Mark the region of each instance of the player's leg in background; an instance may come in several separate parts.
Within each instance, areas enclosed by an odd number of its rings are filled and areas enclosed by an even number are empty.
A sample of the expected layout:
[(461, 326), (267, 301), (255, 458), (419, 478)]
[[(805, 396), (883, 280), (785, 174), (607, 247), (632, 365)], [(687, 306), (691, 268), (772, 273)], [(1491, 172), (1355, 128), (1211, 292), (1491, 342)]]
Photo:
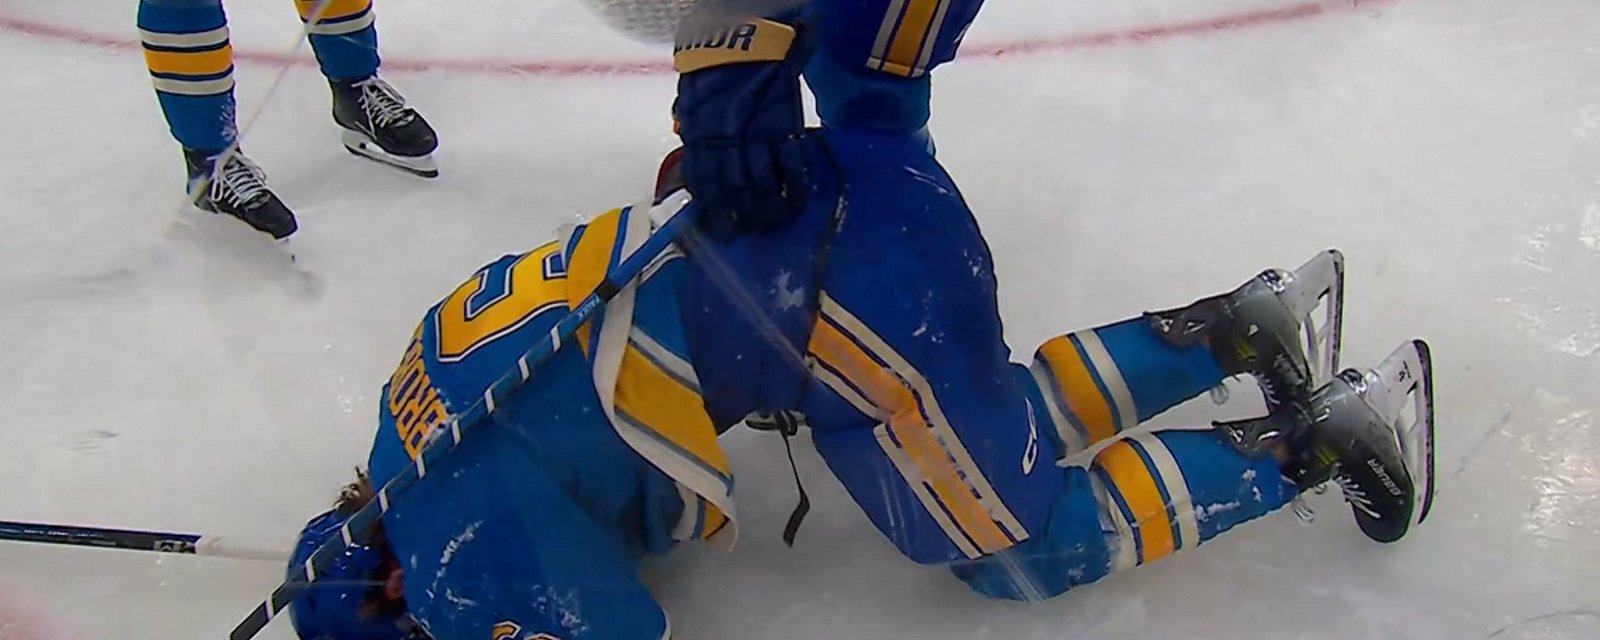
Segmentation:
[(344, 130), (343, 142), (351, 152), (426, 177), (436, 176), (438, 172), (430, 154), (438, 147), (436, 134), (427, 121), (409, 106), (402, 95), (377, 75), (381, 64), (375, 15), (371, 0), (294, 0), (302, 22), (307, 24), (309, 39), (323, 74), (329, 81), (333, 96), (335, 121)]
[(137, 19), (148, 69), (152, 77), (159, 102), (173, 136), (185, 149), (216, 154), (229, 147), (237, 138), (234, 92), (233, 59), (227, 20), (221, 0), (140, 0)]
[(224, 155), (238, 139), (233, 73), (234, 67), (227, 20), (221, 0), (140, 0), (137, 19), (145, 57), (161, 108), (173, 136), (182, 146), (191, 198), (199, 208), (237, 216), (258, 230), (282, 240), (298, 228), (293, 215), (265, 185), (265, 174), (239, 152)]
[(323, 74), (330, 80), (351, 82), (366, 79), (377, 73), (380, 63), (375, 18), (371, 0), (295, 0), (296, 8), (303, 23), (317, 17), (317, 22), (308, 26), (309, 39)]

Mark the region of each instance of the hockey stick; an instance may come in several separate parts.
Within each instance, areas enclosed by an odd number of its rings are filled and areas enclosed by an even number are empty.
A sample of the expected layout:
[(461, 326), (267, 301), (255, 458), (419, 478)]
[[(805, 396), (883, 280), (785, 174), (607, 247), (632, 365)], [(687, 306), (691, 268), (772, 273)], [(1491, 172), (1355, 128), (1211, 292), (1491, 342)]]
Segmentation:
[(0, 521), (0, 541), (6, 541), (79, 546), (252, 560), (283, 562), (290, 557), (289, 551), (230, 545), (223, 537), (197, 534), (91, 527), (10, 521)]
[[(562, 344), (636, 278), (667, 248), (694, 217), (695, 210), (692, 202), (663, 224), (598, 285), (595, 291), (570, 310), (552, 329), (549, 336), (518, 357), (516, 367), (506, 372), (486, 390), (482, 398), (437, 430), (412, 465), (402, 469), (376, 492), (376, 497), (353, 514), (340, 529), (340, 536), (329, 540), (320, 547), (300, 566), (291, 569), (291, 574), (262, 602), (229, 633), (228, 640), (250, 640), (316, 579), (318, 571), (349, 547), (362, 541), (381, 516), (390, 510), (392, 502), (460, 444), (464, 436), (479, 424), (558, 352)], [(634, 215), (648, 215), (646, 211), (636, 211)]]

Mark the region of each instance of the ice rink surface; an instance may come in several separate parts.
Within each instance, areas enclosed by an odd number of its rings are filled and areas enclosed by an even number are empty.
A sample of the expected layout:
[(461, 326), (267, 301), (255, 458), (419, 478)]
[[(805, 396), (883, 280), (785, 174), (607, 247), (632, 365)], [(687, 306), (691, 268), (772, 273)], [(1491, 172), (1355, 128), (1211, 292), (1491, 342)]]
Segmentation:
[[(1312, 524), (1281, 512), (1195, 550), (1038, 605), (985, 602), (939, 568), (909, 564), (870, 527), (807, 445), (796, 448), (815, 507), (792, 551), (778, 537), (794, 496), (779, 439), (741, 432), (725, 438), (739, 476), (743, 536), (731, 555), (690, 547), (647, 567), (679, 638), (1586, 640), (1600, 638), (1600, 51), (1600, 4), (1592, 0), (1331, 2), (1280, 0), (991, 0), (968, 38), (967, 56), (936, 73), (933, 132), (996, 252), (1009, 343), (1022, 355), (1049, 336), (1228, 289), (1266, 266), (1294, 266), (1321, 248), (1340, 247), (1349, 259), (1345, 363), (1370, 365), (1407, 337), (1431, 341), (1437, 370), (1439, 496), (1432, 519), (1396, 546), (1368, 543), (1334, 493), (1315, 498)], [(575, 0), (377, 1), (387, 75), (441, 131), (441, 179), (425, 182), (349, 157), (338, 144), (325, 84), (299, 53), (270, 97), (299, 25), (287, 0), (232, 3), (244, 145), (303, 223), (292, 265), (234, 222), (181, 212), (181, 157), (165, 131), (134, 41), (132, 0), (1, 0), (0, 5), (0, 335), (0, 518), (203, 532), (283, 548), (306, 518), (325, 506), (370, 446), (378, 393), (422, 311), (485, 261), (544, 242), (560, 224), (646, 195), (659, 156), (671, 148), (667, 52), (610, 33)], [(282, 577), (272, 564), (0, 543), (0, 640), (218, 638)], [(1160, 420), (1197, 425), (1248, 410), (1198, 401)], [(262, 637), (292, 637), (281, 620)]]

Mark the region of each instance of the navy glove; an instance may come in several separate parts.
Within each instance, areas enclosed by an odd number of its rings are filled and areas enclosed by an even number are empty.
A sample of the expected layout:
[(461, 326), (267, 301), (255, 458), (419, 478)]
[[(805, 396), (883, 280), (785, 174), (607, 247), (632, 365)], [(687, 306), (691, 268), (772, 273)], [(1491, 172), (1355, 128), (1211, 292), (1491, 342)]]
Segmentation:
[(680, 40), (675, 52), (675, 65), (680, 74), (674, 112), (679, 134), (683, 142), (682, 177), (699, 208), (696, 224), (707, 236), (721, 240), (782, 227), (801, 212), (809, 183), (802, 139), (805, 133), (799, 76), (812, 50), (799, 30), (777, 21), (763, 19), (723, 25)]

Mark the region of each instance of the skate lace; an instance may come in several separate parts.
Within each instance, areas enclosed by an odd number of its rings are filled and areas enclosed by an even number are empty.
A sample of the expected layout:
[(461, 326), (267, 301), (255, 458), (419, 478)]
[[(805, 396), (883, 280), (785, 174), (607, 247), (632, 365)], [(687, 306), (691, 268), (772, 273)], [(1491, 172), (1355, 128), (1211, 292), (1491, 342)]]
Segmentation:
[(1334, 475), (1334, 480), (1338, 483), (1347, 502), (1373, 519), (1381, 519), (1381, 515), (1374, 509), (1372, 501), (1368, 498), (1366, 490), (1356, 484), (1352, 478), (1342, 473)]
[(1263, 376), (1257, 382), (1264, 397), (1265, 403), (1269, 410), (1276, 407), (1280, 404), (1280, 394), (1277, 384), (1271, 376)]
[(235, 207), (246, 205), (266, 196), (269, 192), (265, 183), (266, 175), (260, 167), (241, 155), (234, 154), (224, 162), (213, 177), (210, 191), (211, 197), (215, 200), (220, 199)]
[(1326, 490), (1326, 484), (1312, 487), (1305, 492), (1296, 495), (1291, 502), (1291, 506), (1294, 513), (1301, 522), (1309, 524), (1315, 521), (1315, 512), (1307, 498), (1307, 494), (1322, 495)]
[(355, 83), (354, 86), (361, 89), (361, 106), (371, 119), (374, 127), (386, 127), (409, 122), (414, 113), (406, 107), (403, 97), (390, 85), (380, 78), (375, 76), (364, 81)]

